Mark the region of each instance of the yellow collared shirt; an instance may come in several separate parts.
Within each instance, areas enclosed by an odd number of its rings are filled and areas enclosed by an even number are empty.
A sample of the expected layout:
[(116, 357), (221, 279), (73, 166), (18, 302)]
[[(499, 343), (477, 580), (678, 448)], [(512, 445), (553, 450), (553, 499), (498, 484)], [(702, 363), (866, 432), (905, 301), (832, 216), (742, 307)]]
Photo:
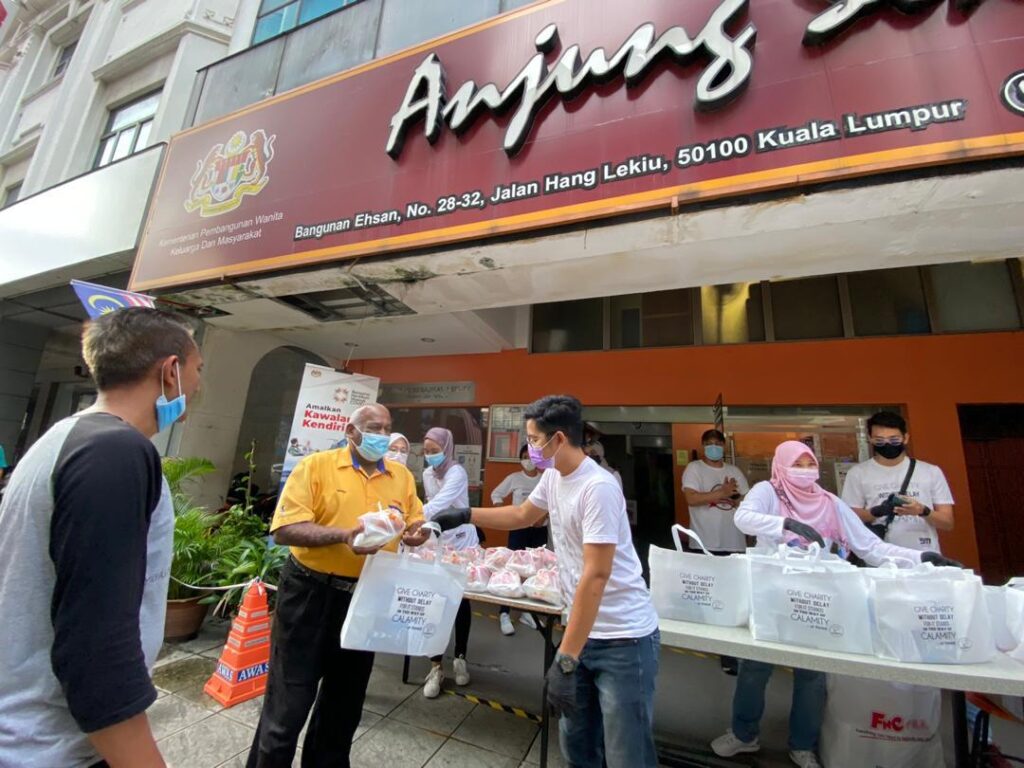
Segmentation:
[[(415, 482), (409, 470), (403, 464), (383, 459), (369, 476), (358, 464), (353, 464), (350, 447), (308, 455), (297, 465), (288, 478), (277, 507), (271, 526), (271, 532), (288, 525), (301, 522), (310, 522), (338, 528), (354, 528), (360, 515), (391, 507), (401, 512), (407, 524), (423, 519), (422, 504), (417, 495)], [(291, 553), (301, 563), (312, 570), (353, 578), (359, 577), (366, 557), (357, 555), (346, 545), (338, 544), (325, 547), (310, 548), (291, 546)], [(397, 550), (397, 541), (385, 548), (390, 551)]]

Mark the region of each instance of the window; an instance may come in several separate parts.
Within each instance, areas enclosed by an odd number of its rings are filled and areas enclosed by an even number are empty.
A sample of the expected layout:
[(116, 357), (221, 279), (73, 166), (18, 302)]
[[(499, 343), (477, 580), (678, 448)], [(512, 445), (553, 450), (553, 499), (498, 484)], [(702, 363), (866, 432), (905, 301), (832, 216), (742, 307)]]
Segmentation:
[(690, 289), (682, 289), (611, 297), (611, 348), (655, 347), (688, 345), (693, 343), (693, 303)]
[(909, 267), (851, 273), (847, 279), (855, 336), (926, 334), (931, 330), (920, 271), (915, 267)]
[(835, 338), (844, 336), (837, 277), (827, 276), (775, 282), (770, 285), (772, 311), (776, 341)]
[(762, 289), (760, 283), (735, 283), (701, 287), (701, 304), (703, 339), (703, 344), (722, 344), (765, 341)]
[(22, 182), (18, 182), (6, 188), (3, 200), (2, 208), (8, 207), (18, 202), (22, 187)]
[(104, 133), (100, 140), (95, 167), (101, 167), (130, 155), (147, 147), (149, 142), (153, 119), (159, 105), (161, 92), (157, 91), (139, 99), (112, 110)]
[(1015, 298), (1009, 262), (989, 262), (985, 263), (954, 263), (926, 267), (927, 278), (930, 284), (932, 311), (937, 331), (960, 332), (1017, 329), (1021, 327), (1021, 319)]
[(603, 348), (603, 311), (604, 299), (596, 298), (534, 305), (532, 317), (532, 352), (560, 352), (590, 350), (599, 350)]
[(356, 2), (356, 0), (262, 0), (252, 39), (253, 45), (290, 30), (299, 25), (316, 19)]
[(64, 74), (70, 63), (77, 45), (77, 41), (62, 48), (58, 55), (53, 75), (53, 79), (57, 79)]

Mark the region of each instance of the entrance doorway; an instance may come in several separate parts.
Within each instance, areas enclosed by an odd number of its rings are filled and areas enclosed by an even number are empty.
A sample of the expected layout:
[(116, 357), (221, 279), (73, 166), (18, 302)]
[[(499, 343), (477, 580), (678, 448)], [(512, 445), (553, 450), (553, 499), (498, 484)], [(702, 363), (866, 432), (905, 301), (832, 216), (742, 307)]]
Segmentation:
[(1024, 573), (1024, 530), (1020, 525), (1019, 504), (1024, 492), (1024, 404), (999, 405), (960, 405), (958, 409), (982, 574), (986, 583), (997, 585), (1005, 583), (1009, 578)]

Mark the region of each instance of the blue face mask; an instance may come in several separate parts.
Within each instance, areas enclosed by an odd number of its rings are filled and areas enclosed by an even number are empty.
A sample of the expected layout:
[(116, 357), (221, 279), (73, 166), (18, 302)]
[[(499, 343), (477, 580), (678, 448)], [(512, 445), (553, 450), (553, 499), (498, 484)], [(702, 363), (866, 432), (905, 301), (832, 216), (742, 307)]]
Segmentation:
[(705, 457), (712, 461), (721, 461), (724, 456), (724, 446), (713, 444), (704, 446)]
[(164, 392), (162, 372), (161, 373), (161, 385), (162, 393), (155, 402), (155, 407), (157, 419), (158, 433), (163, 431), (181, 418), (186, 410), (186, 398), (181, 389), (180, 366), (175, 362), (179, 391), (178, 397), (168, 402)]
[(354, 428), (360, 433), (362, 438), (360, 444), (352, 443), (355, 449), (365, 460), (373, 462), (380, 461), (386, 454), (390, 445), (390, 433), (381, 435), (379, 434), (365, 433), (357, 427)]
[(435, 468), (441, 465), (445, 460), (445, 453), (436, 453), (434, 454), (424, 454), (424, 460), (429, 466)]

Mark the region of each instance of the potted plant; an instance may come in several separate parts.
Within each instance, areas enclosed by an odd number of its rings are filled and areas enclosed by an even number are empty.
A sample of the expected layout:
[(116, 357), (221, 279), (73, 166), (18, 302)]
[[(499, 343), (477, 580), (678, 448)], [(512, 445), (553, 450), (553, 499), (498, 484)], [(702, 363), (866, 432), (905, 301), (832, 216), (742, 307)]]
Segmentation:
[(163, 463), (164, 472), (172, 497), (175, 519), (171, 572), (166, 611), (164, 640), (172, 642), (184, 641), (196, 637), (209, 609), (209, 605), (200, 601), (209, 593), (195, 588), (209, 585), (212, 577), (215, 563), (219, 557), (223, 545), (214, 533), (220, 517), (194, 504), (187, 490), (191, 483), (214, 470), (214, 465), (204, 458), (164, 458)]

